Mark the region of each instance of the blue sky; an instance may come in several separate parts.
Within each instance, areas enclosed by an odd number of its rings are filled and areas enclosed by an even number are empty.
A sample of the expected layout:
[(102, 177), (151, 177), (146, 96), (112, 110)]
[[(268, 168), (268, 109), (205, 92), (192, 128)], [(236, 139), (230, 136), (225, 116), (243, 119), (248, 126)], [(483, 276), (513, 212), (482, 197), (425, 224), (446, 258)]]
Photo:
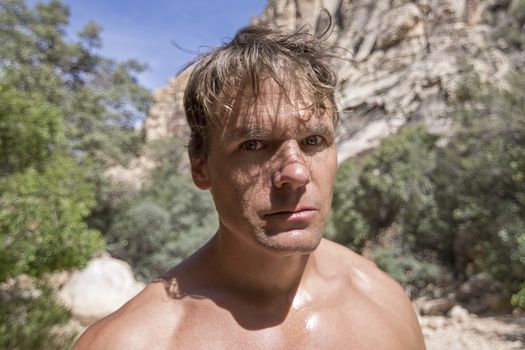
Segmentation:
[(266, 5), (266, 0), (146, 0), (62, 0), (62, 2), (68, 4), (71, 12), (70, 33), (76, 33), (92, 19), (103, 27), (102, 37), (104, 46), (100, 53), (106, 56), (121, 60), (135, 58), (149, 66), (149, 71), (140, 76), (141, 83), (152, 90), (166, 85), (169, 77), (174, 76), (193, 56), (174, 47), (169, 41), (174, 41), (186, 49), (195, 51), (219, 45), (222, 41), (230, 39), (238, 29), (249, 23), (250, 18), (262, 13)]

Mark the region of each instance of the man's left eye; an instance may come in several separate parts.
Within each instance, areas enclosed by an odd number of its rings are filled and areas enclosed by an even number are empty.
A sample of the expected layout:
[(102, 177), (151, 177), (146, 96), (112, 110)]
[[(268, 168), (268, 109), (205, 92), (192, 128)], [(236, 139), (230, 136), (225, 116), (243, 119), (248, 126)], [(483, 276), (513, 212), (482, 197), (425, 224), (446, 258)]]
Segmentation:
[(262, 146), (262, 142), (261, 142), (257, 140), (247, 140), (240, 145), (240, 148), (246, 150), (250, 151), (254, 151), (259, 150)]
[(304, 139), (303, 141), (305, 145), (312, 146), (316, 145), (322, 142), (322, 138), (320, 136), (314, 135), (313, 136), (309, 136)]

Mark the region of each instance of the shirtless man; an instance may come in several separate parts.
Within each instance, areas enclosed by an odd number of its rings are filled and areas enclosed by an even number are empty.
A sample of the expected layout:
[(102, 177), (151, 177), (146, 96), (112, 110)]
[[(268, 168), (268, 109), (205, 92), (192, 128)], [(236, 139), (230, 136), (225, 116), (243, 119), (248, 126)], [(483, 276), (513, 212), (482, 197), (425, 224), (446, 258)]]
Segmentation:
[(425, 348), (422, 334), (410, 302), (401, 287), (372, 263), (344, 247), (322, 238), (329, 213), (337, 164), (334, 126), (337, 120), (334, 98), (335, 74), (327, 62), (325, 49), (315, 37), (302, 33), (287, 35), (266, 28), (248, 27), (239, 32), (231, 42), (200, 57), (195, 64), (184, 97), (185, 110), (192, 133), (189, 149), (193, 181), (201, 189), (211, 191), (219, 218), (219, 228), (214, 237), (190, 257), (150, 285), (116, 312), (92, 325), (79, 340), (74, 349), (319, 349), (420, 350)]

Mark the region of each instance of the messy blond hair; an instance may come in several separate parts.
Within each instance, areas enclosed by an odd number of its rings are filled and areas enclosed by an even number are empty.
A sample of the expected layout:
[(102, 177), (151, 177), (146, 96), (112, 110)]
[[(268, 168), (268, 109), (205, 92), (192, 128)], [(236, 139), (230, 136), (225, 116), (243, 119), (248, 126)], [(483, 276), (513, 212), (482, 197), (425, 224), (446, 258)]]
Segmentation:
[[(305, 31), (298, 31), (288, 35), (276, 29), (257, 26), (247, 26), (239, 31), (231, 42), (198, 57), (192, 65), (193, 69), (184, 93), (184, 107), (191, 132), (189, 151), (191, 156), (206, 156), (208, 151), (208, 138), (210, 125), (228, 118), (240, 90), (247, 90), (253, 102), (258, 99), (261, 88), (260, 84), (263, 79), (270, 78), (279, 86), (284, 96), (290, 98), (289, 89), (295, 89), (294, 97), (298, 94), (307, 98), (314, 112), (329, 109), (333, 115), (334, 124), (338, 118), (335, 106), (334, 93), (337, 80), (335, 72), (328, 60), (330, 56), (321, 39)], [(246, 92), (242, 91), (244, 99)]]

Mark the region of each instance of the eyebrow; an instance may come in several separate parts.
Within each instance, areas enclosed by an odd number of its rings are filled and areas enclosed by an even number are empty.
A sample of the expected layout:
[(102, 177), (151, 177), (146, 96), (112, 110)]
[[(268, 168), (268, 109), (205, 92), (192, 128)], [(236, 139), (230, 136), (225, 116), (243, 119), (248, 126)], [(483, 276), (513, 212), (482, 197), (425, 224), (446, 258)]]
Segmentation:
[(269, 129), (253, 128), (236, 128), (229, 133), (229, 136), (233, 138), (239, 139), (262, 138), (269, 137), (272, 133), (273, 132)]
[(334, 130), (324, 125), (318, 125), (312, 128), (306, 128), (306, 132), (307, 131), (314, 134), (321, 134), (326, 136), (335, 137), (335, 135)]
[[(239, 139), (262, 138), (266, 138), (272, 135), (272, 129), (244, 127), (246, 128), (237, 128), (231, 131), (228, 135), (230, 138)], [(318, 126), (304, 128), (305, 133), (319, 134), (333, 138), (336, 136), (333, 130), (327, 126), (323, 125), (316, 125)]]

